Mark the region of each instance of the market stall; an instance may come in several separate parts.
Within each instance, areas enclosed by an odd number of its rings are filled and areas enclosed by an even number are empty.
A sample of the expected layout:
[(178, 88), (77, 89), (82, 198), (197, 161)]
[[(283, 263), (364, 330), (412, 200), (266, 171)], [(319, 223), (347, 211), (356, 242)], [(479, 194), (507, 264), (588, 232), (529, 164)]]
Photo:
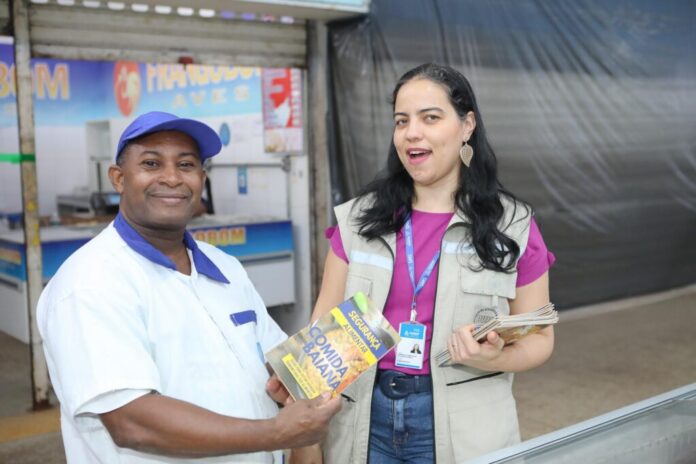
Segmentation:
[[(1, 200), (0, 216), (15, 218), (18, 212), (27, 226), (23, 232), (8, 231), (8, 268), (26, 265), (26, 282), (13, 291), (27, 296), (27, 319), (35, 374), (42, 371), (40, 341), (32, 326), (32, 312), (44, 280), (51, 275), (40, 268), (55, 258), (49, 239), (63, 240), (62, 229), (38, 228), (38, 223), (73, 223), (67, 216), (100, 215), (116, 203), (104, 174), (113, 156), (113, 134), (143, 111), (162, 110), (204, 121), (216, 130), (223, 140), (224, 150), (208, 168), (211, 185), (208, 192), (216, 208), (212, 219), (221, 227), (247, 227), (247, 240), (253, 244), (260, 230), (250, 227), (264, 222), (285, 228), (280, 242), (283, 256), (243, 257), (251, 276), (281, 326), (290, 332), (307, 322), (323, 255), (321, 235), (329, 217), (328, 181), (326, 155), (326, 29), (323, 21), (366, 13), (369, 2), (363, 0), (332, 2), (316, 0), (282, 1), (196, 1), (194, 7), (179, 1), (149, 1), (129, 2), (0, 0), (0, 31), (14, 36), (14, 50), (10, 38), (0, 42), (6, 50), (0, 61), (1, 118), (18, 117), (13, 122), (0, 121), (0, 153), (8, 155), (0, 165)], [(45, 379), (35, 381), (35, 396), (45, 397)], [(274, 262), (273, 272), (259, 272), (255, 278), (253, 269)], [(252, 220), (226, 222), (219, 219), (242, 216)], [(279, 286), (265, 286), (262, 277), (273, 279)], [(276, 287), (287, 288), (283, 295), (275, 295)], [(106, 136), (93, 136), (100, 126)], [(17, 252), (25, 242), (26, 255)], [(40, 257), (43, 249), (50, 260)]]

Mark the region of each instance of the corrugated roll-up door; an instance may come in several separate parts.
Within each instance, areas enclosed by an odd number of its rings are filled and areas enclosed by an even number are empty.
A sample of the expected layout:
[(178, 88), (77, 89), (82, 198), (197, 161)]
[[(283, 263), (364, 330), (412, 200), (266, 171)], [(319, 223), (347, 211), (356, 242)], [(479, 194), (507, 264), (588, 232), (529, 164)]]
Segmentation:
[(40, 4), (32, 3), (30, 7), (30, 27), (33, 56), (80, 60), (127, 60), (153, 62), (176, 62), (182, 56), (190, 57), (198, 64), (275, 67), (306, 67), (305, 23), (301, 21), (290, 24), (275, 22), (249, 21), (238, 19), (225, 19), (220, 17), (180, 16), (174, 8), (170, 14), (155, 13), (151, 7), (148, 12), (136, 12), (127, 6), (121, 11), (104, 7), (92, 8), (79, 5)]

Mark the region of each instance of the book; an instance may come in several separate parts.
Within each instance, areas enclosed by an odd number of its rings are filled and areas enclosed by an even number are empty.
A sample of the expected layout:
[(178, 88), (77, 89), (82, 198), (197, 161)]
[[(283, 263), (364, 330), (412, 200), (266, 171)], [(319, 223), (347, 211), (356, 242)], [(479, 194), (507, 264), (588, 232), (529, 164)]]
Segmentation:
[(320, 318), (266, 353), (266, 359), (294, 400), (315, 398), (325, 392), (333, 392), (338, 395), (361, 374), (390, 351), (400, 340), (398, 333), (362, 292), (358, 292), (350, 298), (332, 309)]
[[(549, 303), (534, 311), (513, 315), (499, 315), (477, 324), (475, 329), (472, 333), (473, 338), (477, 341), (481, 342), (485, 341), (488, 333), (494, 331), (503, 339), (506, 345), (511, 344), (528, 335), (535, 333), (548, 326), (558, 322), (558, 314), (553, 303)], [(448, 366), (451, 360), (449, 351), (446, 349), (436, 355), (436, 361), (439, 366)]]

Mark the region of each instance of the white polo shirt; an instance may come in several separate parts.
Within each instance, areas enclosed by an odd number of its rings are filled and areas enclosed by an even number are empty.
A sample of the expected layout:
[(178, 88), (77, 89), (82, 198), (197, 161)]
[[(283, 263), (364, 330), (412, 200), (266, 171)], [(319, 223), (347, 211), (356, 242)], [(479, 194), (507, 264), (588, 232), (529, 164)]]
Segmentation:
[[(53, 386), (61, 405), (61, 426), (68, 463), (155, 463), (188, 461), (137, 452), (116, 446), (98, 415), (118, 408), (151, 391), (192, 403), (218, 413), (240, 418), (263, 419), (275, 416), (279, 410), (264, 390), (268, 376), (262, 354), (285, 339), (286, 335), (269, 316), (263, 303), (239, 262), (233, 257), (207, 244), (194, 241), (188, 233), (185, 240), (193, 266), (190, 277), (177, 271), (172, 262), (138, 235), (119, 215), (116, 221), (66, 260), (44, 290), (39, 301), (37, 318)], [(282, 463), (281, 452), (239, 455), (190, 460), (197, 463)]]

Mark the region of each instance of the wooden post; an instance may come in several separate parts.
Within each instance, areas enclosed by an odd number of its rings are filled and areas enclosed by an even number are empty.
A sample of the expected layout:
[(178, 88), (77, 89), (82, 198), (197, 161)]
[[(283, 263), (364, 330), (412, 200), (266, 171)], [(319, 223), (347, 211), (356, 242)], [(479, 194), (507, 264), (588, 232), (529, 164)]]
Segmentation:
[(41, 340), (36, 321), (36, 312), (38, 300), (43, 287), (41, 242), (39, 232), (39, 220), (34, 130), (33, 97), (28, 0), (12, 0), (11, 5), (14, 36), (14, 45), (19, 135), (24, 234), (26, 255), (27, 291), (33, 398), (33, 406), (35, 410), (49, 406), (49, 393), (50, 383)]
[(327, 64), (328, 58), (328, 37), (326, 25), (319, 21), (307, 21), (307, 49), (309, 125), (308, 135), (309, 141), (310, 201), (311, 234), (311, 257), (312, 301), (316, 300), (321, 283), (324, 261), (328, 248), (328, 243), (324, 235), (324, 229), (330, 225), (331, 198), (330, 193), (330, 176), (328, 158), (328, 138), (327, 134), (328, 100)]

